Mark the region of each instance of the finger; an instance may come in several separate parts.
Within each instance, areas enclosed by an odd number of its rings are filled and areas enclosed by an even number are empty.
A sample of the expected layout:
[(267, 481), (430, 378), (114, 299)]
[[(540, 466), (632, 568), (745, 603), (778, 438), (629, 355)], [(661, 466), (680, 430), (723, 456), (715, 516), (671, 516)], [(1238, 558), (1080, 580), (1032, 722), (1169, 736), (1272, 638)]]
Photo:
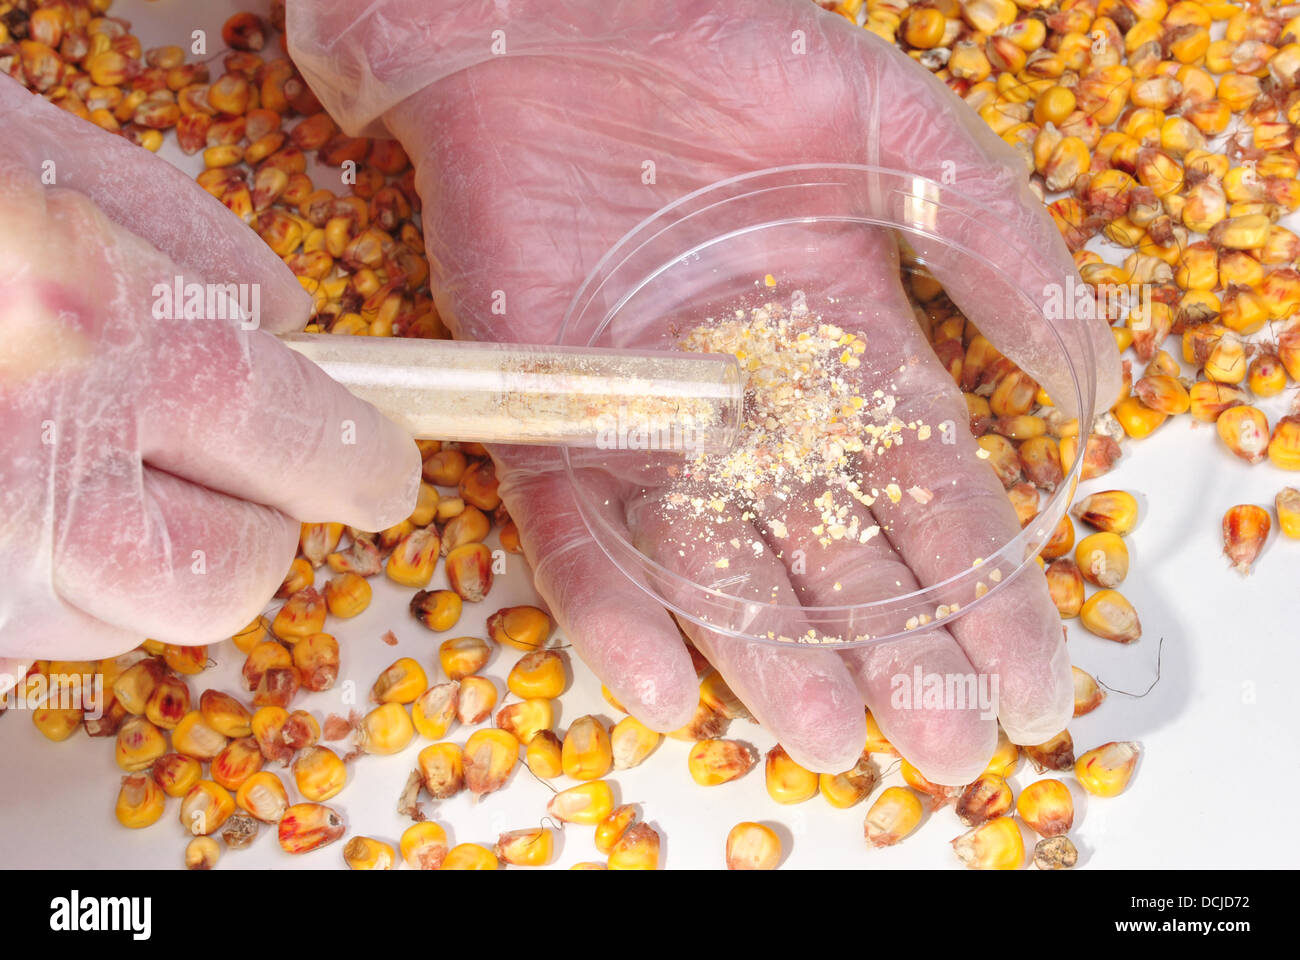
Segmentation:
[(368, 530), (382, 530), (406, 518), (417, 503), (421, 466), (419, 451), (409, 436), (371, 405), (355, 397), (316, 366), (261, 331), (242, 332), (230, 327), (217, 328), (199, 340), (192, 328), (168, 330), (165, 323), (158, 330), (149, 361), (151, 374), (140, 395), (140, 451), (145, 460), (159, 468), (241, 498), (267, 504), (305, 522), (337, 521)]
[(144, 460), (162, 470), (239, 498), (264, 503), (304, 521), (338, 521), (366, 529), (383, 529), (407, 517), (416, 502), (420, 476), (419, 451), (406, 433), (266, 332), (241, 330), (234, 324), (177, 318), (175, 313), (143, 323), (138, 318), (151, 316), (155, 283), (168, 284), (180, 268), (142, 239), (109, 222), (83, 194), (58, 188), (45, 194), (46, 214), (79, 244), (80, 260), (96, 278), (83, 290), (67, 285), (62, 291), (69, 315), (95, 318), (102, 338), (115, 348), (120, 361), (89, 367), (77, 403), (99, 395), (135, 409), (139, 432), (128, 439)]
[[(968, 431), (954, 429), (946, 434), (953, 443), (930, 440), (879, 448), (863, 462), (869, 483), (880, 488), (895, 482), (900, 489), (926, 491), (926, 496), (877, 497), (871, 508), (884, 532), (922, 584), (932, 585), (967, 571), (978, 558), (990, 558), (1021, 532), (1019, 522), (998, 478), (976, 454), (977, 446)], [(989, 593), (948, 627), (978, 671), (998, 677), (998, 715), (1009, 736), (1018, 743), (1039, 743), (1063, 729), (1073, 709), (1070, 670), (1058, 617), (1041, 571), (1030, 563), (1014, 581), (987, 583)], [(902, 420), (919, 424), (966, 423), (965, 400), (914, 324), (900, 322), (877, 331), (870, 363), (891, 372), (897, 402), (893, 413)], [(899, 285), (882, 308), (906, 317), (906, 299)]]
[[(121, 456), (82, 480), (53, 549), (53, 587), (66, 603), (106, 624), (165, 642), (184, 644), (210, 643), (232, 635), (256, 616), (275, 591), (298, 548), (299, 523), (272, 508), (232, 498)], [(81, 643), (69, 636), (58, 647), (70, 657)]]
[(243, 222), (173, 165), (48, 103), (43, 97), (32, 95), (13, 79), (0, 76), (0, 127), (25, 131), (22, 136), (6, 136), (0, 144), (0, 164), (14, 164), (39, 178), (53, 174), (53, 185), (78, 191), (91, 198), (110, 219), (164, 251), (186, 273), (220, 281), (258, 285), (262, 328), (274, 333), (301, 329), (311, 312), (311, 300), (286, 265)]
[[(1030, 191), (1023, 161), (940, 81), (890, 45), (860, 30), (853, 31), (860, 61), (868, 65), (862, 102), (869, 121), (868, 164), (917, 173), (933, 182), (914, 181), (908, 193), (885, 198), (883, 203), (943, 242), (910, 233), (908, 239), (957, 304), (1001, 350), (1044, 386), (1060, 407), (1072, 413), (1073, 391), (1067, 358), (1038, 315), (1054, 291), (1065, 298), (1083, 286), (1068, 250), (1042, 202)], [(1084, 373), (1096, 379), (1096, 409), (1107, 409), (1120, 393), (1120, 368), (1117, 348), (1104, 320), (1067, 310), (1050, 318), (1070, 358), (1092, 359)], [(952, 191), (937, 185), (952, 184)]]
[[(684, 630), (755, 716), (800, 764), (814, 771), (836, 772), (848, 769), (860, 756), (866, 733), (861, 697), (844, 662), (833, 651), (741, 639), (683, 621)], [(781, 562), (749, 524), (725, 511), (709, 521), (684, 516), (654, 492), (630, 500), (626, 510), (633, 543), (650, 558), (693, 587), (665, 581), (665, 595), (686, 610), (699, 605), (698, 585), (708, 585), (749, 602), (744, 630), (750, 634), (784, 635), (786, 627), (772, 605), (794, 606), (799, 603)]]
[[(685, 725), (694, 713), (699, 699), (698, 681), (691, 660), (674, 622), (662, 606), (614, 566), (592, 538), (580, 514), (566, 475), (553, 469), (547, 473), (503, 470), (499, 492), (520, 532), (520, 540), (533, 573), (535, 586), (582, 659), (631, 713), (654, 730), (669, 731)], [(613, 504), (613, 483), (594, 471), (583, 481), (588, 486), (609, 484)], [(622, 525), (611, 509), (607, 522)]]
[[(968, 783), (985, 768), (997, 740), (996, 703), (978, 697), (980, 677), (947, 629), (916, 630), (903, 639), (843, 650), (841, 654), (879, 726), (891, 743), (932, 782), (953, 785)], [(884, 536), (876, 535), (864, 542), (850, 537), (825, 543), (812, 531), (823, 519), (803, 490), (780, 515), (789, 536), (780, 543), (787, 557), (800, 550), (803, 563), (785, 563), (795, 590), (804, 606), (831, 606), (880, 602), (919, 589), (919, 583)], [(870, 512), (854, 502), (842, 521), (852, 529), (867, 530), (875, 523)], [(936, 702), (923, 696), (926, 678), (938, 678), (945, 691), (956, 691), (955, 699)]]

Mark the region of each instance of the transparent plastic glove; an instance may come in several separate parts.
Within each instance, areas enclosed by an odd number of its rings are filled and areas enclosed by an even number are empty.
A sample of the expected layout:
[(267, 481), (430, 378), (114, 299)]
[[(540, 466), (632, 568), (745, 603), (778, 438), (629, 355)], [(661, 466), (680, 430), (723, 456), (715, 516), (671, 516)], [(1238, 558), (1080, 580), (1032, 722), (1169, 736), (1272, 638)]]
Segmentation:
[[(122, 138), (106, 134), (0, 77), (0, 408), (0, 659), (93, 658), (115, 655), (148, 638), (187, 644), (217, 641), (244, 626), (272, 596), (294, 555), (300, 521), (339, 521), (377, 530), (408, 515), (418, 488), (419, 454), (408, 436), (271, 336), (304, 325), (311, 304), (292, 275), (256, 235), (179, 171)], [(258, 288), (261, 330), (251, 320), (157, 318), (158, 286), (173, 287), (178, 276), (182, 283), (244, 283)]]
[[(297, 0), (288, 10), (290, 51), (319, 97), (348, 132), (396, 135), (415, 162), (438, 309), (459, 337), (552, 342), (575, 291), (609, 246), (662, 205), (724, 177), (795, 163), (863, 163), (903, 169), (955, 186), (987, 207), (1024, 254), (984, 245), (976, 250), (1015, 274), (1025, 263), (1065, 284), (1077, 274), (1056, 229), (1027, 186), (1022, 162), (934, 78), (876, 37), (805, 0), (671, 1), (649, 5), (550, 0), (426, 4), (410, 0), (382, 0), (359, 12), (344, 0)], [(864, 745), (864, 700), (900, 751), (937, 783), (964, 784), (983, 768), (996, 740), (996, 722), (974, 710), (901, 710), (890, 703), (890, 678), (919, 664), (927, 672), (997, 675), (1001, 693), (997, 715), (1013, 740), (1038, 743), (1062, 729), (1071, 713), (1070, 671), (1058, 617), (1036, 568), (945, 629), (918, 632), (902, 642), (846, 653), (751, 644), (690, 627), (686, 630), (749, 707), (800, 763), (819, 771), (850, 768)], [(689, 719), (697, 699), (696, 679), (675, 623), (658, 604), (619, 574), (587, 534), (556, 458), (533, 451), (497, 449), (501, 493), (517, 525), (539, 589), (583, 658), (632, 712), (657, 729), (673, 729)], [(845, 548), (812, 576), (796, 574), (767, 553), (743, 573), (786, 598), (823, 596), (838, 579), (840, 603), (871, 599), (903, 579), (927, 583), (943, 573), (925, 555), (944, 537), (952, 555), (978, 556), (975, 545), (1012, 536), (1019, 526), (1000, 486), (965, 437), (951, 463), (895, 458), (881, 467), (952, 495), (936, 499), (931, 522), (901, 504), (879, 522), (898, 537)], [(843, 238), (844, 257), (825, 264), (800, 262), (796, 229), (781, 241), (782, 267), (853, 292), (879, 295), (883, 321), (866, 334), (879, 356), (911, 359), (903, 403), (932, 422), (967, 419), (963, 399), (917, 330), (897, 279), (897, 255), (886, 235), (858, 231)], [(983, 333), (1051, 390), (1064, 382), (1019, 314), (981, 296), (979, 280), (934, 254), (935, 272)], [(641, 546), (668, 566), (705, 566), (711, 558), (697, 553), (678, 564), (671, 528), (654, 504), (614, 501), (610, 509)], [(1096, 350), (1098, 395), (1104, 407), (1119, 389), (1115, 344), (1102, 324), (1086, 327), (1061, 325), (1067, 343)], [(807, 530), (808, 500), (789, 506), (787, 526)], [(935, 230), (962, 238), (962, 224), (940, 217)]]

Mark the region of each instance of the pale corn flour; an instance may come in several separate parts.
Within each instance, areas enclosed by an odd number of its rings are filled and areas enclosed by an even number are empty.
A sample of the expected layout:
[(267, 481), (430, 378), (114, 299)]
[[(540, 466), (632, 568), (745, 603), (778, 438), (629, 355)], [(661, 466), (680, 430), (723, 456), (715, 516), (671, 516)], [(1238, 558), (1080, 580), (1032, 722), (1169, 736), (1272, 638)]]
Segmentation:
[[(790, 312), (781, 303), (771, 302), (724, 318), (709, 318), (688, 332), (680, 344), (686, 350), (733, 354), (748, 376), (743, 423), (736, 446), (725, 456), (698, 455), (667, 495), (668, 506), (695, 521), (702, 540), (722, 548), (763, 550), (763, 543), (709, 537), (710, 521), (721, 527), (738, 516), (764, 529), (779, 556), (790, 534), (781, 518), (758, 508), (768, 497), (780, 501), (814, 492), (813, 506), (820, 514), (811, 531), (823, 547), (844, 539), (865, 543), (880, 533), (879, 525), (863, 525), (857, 515), (850, 515), (853, 501), (869, 508), (882, 495), (897, 503), (906, 495), (926, 504), (931, 492), (914, 486), (905, 492), (893, 481), (882, 489), (861, 487), (861, 459), (901, 443), (930, 440), (931, 428), (923, 423), (903, 421), (894, 413), (896, 398), (878, 389), (863, 396), (859, 370), (867, 341), (805, 310)], [(721, 572), (731, 563), (724, 555), (714, 562)]]

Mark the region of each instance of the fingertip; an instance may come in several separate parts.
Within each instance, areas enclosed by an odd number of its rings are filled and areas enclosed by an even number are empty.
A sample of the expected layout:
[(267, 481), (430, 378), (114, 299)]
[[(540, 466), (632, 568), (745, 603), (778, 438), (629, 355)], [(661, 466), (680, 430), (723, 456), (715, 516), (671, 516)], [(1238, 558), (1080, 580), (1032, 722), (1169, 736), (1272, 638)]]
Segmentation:
[(1073, 677), (1068, 652), (1063, 642), (1058, 643), (1037, 683), (1018, 683), (1003, 698), (1004, 705), (999, 712), (999, 718), (1008, 737), (1013, 743), (1021, 745), (1034, 745), (1046, 742), (1066, 729), (1073, 714)]

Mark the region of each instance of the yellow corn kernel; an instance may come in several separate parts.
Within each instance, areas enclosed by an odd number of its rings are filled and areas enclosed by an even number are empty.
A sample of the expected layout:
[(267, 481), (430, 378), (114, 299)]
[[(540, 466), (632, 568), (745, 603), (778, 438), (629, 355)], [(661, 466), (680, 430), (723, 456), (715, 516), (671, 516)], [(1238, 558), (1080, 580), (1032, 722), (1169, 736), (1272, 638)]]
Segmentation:
[(610, 814), (614, 807), (613, 793), (608, 782), (603, 780), (596, 780), (580, 784), (557, 793), (548, 804), (548, 813), (559, 821), (593, 825), (598, 824)]
[(1069, 789), (1061, 780), (1047, 779), (1033, 782), (1023, 790), (1016, 804), (1016, 809), (1023, 822), (1044, 837), (1062, 836), (1067, 833), (1073, 824), (1074, 813), (1072, 796)]
[(449, 630), (459, 621), (463, 608), (463, 602), (460, 596), (453, 591), (444, 589), (431, 591), (422, 590), (413, 595), (408, 607), (415, 618), (429, 629), (438, 632)]
[(423, 821), (413, 824), (404, 831), (399, 842), (399, 849), (403, 860), (411, 869), (422, 870), (435, 870), (440, 868), (448, 851), (446, 834), (442, 827), (431, 821)]
[(460, 683), (457, 707), (457, 718), (462, 724), (473, 725), (483, 722), (491, 713), (495, 707), (498, 695), (494, 682), (485, 677), (475, 675), (464, 678)]
[(1187, 412), (1190, 406), (1190, 397), (1186, 388), (1174, 376), (1156, 376), (1148, 375), (1143, 377), (1134, 384), (1134, 393), (1144, 406), (1167, 416)]
[(323, 802), (338, 794), (347, 783), (347, 767), (334, 751), (322, 746), (312, 746), (300, 752), (293, 761), (292, 770), (296, 786), (305, 799), (315, 802)]
[(210, 837), (203, 836), (191, 839), (185, 848), (184, 863), (187, 870), (209, 870), (214, 868), (220, 856), (220, 845)]
[(1098, 532), (1082, 539), (1076, 548), (1075, 560), (1082, 577), (1095, 585), (1108, 588), (1118, 586), (1127, 575), (1129, 564), (1129, 553), (1120, 535), (1107, 532)]
[(637, 818), (636, 808), (631, 805), (623, 805), (616, 808), (596, 826), (594, 842), (597, 850), (603, 854), (608, 855), (617, 841), (635, 822)]
[(537, 650), (545, 645), (552, 630), (552, 622), (545, 612), (534, 606), (517, 606), (502, 609), (493, 614), (487, 621), (487, 629), (490, 637), (498, 643), (526, 651)]
[[(1239, 250), (1251, 250), (1263, 247), (1268, 238), (1272, 223), (1269, 217), (1261, 214), (1233, 217), (1220, 222), (1210, 231), (1209, 238), (1210, 242), (1224, 248)], [(1239, 199), (1230, 193), (1229, 199)]]
[(691, 720), (684, 726), (666, 734), (669, 738), (687, 741), (704, 740), (719, 736), (724, 733), (729, 725), (728, 719), (716, 711), (702, 698), (697, 703), (696, 711)]
[(1210, 423), (1216, 422), (1223, 412), (1246, 402), (1248, 398), (1245, 392), (1233, 386), (1206, 380), (1195, 383), (1189, 391), (1190, 404), (1189, 411), (1195, 419)]
[(752, 719), (749, 710), (730, 688), (717, 670), (711, 670), (700, 679), (700, 700), (718, 714), (729, 719)]
[(658, 870), (661, 842), (657, 831), (647, 823), (638, 823), (627, 829), (614, 844), (608, 855), (607, 866), (608, 870)]
[(768, 752), (765, 764), (765, 781), (768, 794), (775, 802), (783, 804), (793, 804), (803, 802), (818, 793), (818, 775), (797, 764), (788, 754), (783, 747), (778, 744)]
[(544, 730), (536, 734), (527, 746), (525, 752), (525, 762), (533, 774), (542, 779), (552, 779), (562, 774), (562, 744), (558, 737), (550, 730)]
[(315, 744), (319, 741), (321, 733), (320, 727), (314, 716), (304, 710), (295, 710), (286, 718), (281, 730), (281, 737), (283, 741), (290, 749), (295, 751), (309, 747)]
[(1117, 403), (1113, 409), (1114, 415), (1128, 436), (1137, 439), (1147, 437), (1168, 419), (1167, 414), (1146, 406), (1137, 396), (1128, 396)]
[(1037, 772), (1069, 770), (1075, 761), (1072, 738), (1068, 730), (1064, 730), (1040, 744), (1024, 746), (1024, 751)]
[(909, 46), (921, 49), (931, 49), (941, 45), (946, 31), (946, 20), (943, 14), (935, 8), (913, 7), (908, 13), (903, 30), (903, 38)]
[(1291, 470), (1300, 470), (1300, 416), (1292, 414), (1281, 418), (1274, 428), (1268, 446), (1268, 456), (1272, 464), (1280, 469)]
[(299, 591), (313, 586), (315, 575), (314, 570), (308, 560), (303, 557), (297, 557), (291, 562), (289, 571), (276, 592), (276, 596), (286, 598)]
[(326, 583), (324, 590), (324, 599), (330, 614), (343, 619), (354, 617), (366, 609), (369, 605), (372, 595), (372, 588), (366, 579), (354, 572), (349, 571), (336, 576)]
[(199, 710), (205, 724), (223, 736), (233, 738), (251, 736), (251, 715), (247, 708), (233, 697), (221, 692), (209, 689), (203, 692), (199, 701)]
[(549, 828), (536, 827), (502, 833), (499, 838), (495, 847), (495, 854), (498, 859), (512, 865), (523, 866), (543, 866), (551, 861), (553, 850), (553, 833)]
[(1084, 601), (1085, 593), (1084, 580), (1075, 562), (1068, 558), (1059, 558), (1050, 563), (1045, 572), (1050, 594), (1061, 619), (1069, 619), (1078, 615)]
[(441, 667), (451, 681), (457, 681), (476, 673), (486, 665), (491, 655), (491, 648), (486, 640), (475, 637), (459, 637), (446, 640), (439, 646), (439, 659)]
[(1300, 273), (1288, 268), (1271, 270), (1264, 278), (1258, 288), (1258, 294), (1272, 319), (1280, 319), (1293, 313), (1300, 304)]
[(866, 816), (864, 830), (866, 841), (876, 848), (896, 844), (915, 829), (922, 817), (922, 804), (916, 794), (904, 787), (890, 787), (883, 791), (870, 808)]
[(445, 556), (462, 546), (482, 542), (491, 530), (491, 521), (483, 511), (473, 506), (469, 506), (447, 523), (442, 532), (442, 551)]
[(203, 760), (209, 760), (217, 756), (227, 745), (229, 739), (207, 724), (199, 710), (192, 710), (183, 717), (172, 732), (172, 746), (177, 752)]
[(1080, 621), (1087, 630), (1097, 636), (1120, 643), (1132, 643), (1141, 637), (1141, 626), (1137, 613), (1129, 601), (1117, 591), (1112, 589), (1104, 589), (1096, 592), (1086, 600), (1080, 611)]
[(566, 732), (562, 747), (562, 770), (568, 777), (578, 780), (591, 780), (600, 778), (607, 774), (613, 765), (612, 746), (608, 735), (598, 718), (588, 715), (574, 721)]
[(1257, 332), (1270, 320), (1269, 308), (1261, 295), (1247, 287), (1233, 286), (1223, 295), (1220, 317), (1220, 323), (1239, 334), (1248, 335)]
[(233, 740), (210, 762), (210, 776), (214, 781), (229, 790), (236, 791), (247, 779), (260, 770), (264, 760), (256, 740), (250, 736)]
[(267, 760), (282, 760), (284, 765), (288, 765), (287, 749), (283, 739), (283, 731), (290, 715), (285, 708), (274, 706), (266, 706), (256, 710), (251, 718), (250, 730)]
[(737, 824), (729, 831), (726, 843), (726, 865), (728, 870), (775, 870), (781, 860), (782, 852), (780, 838), (771, 828), (759, 823), (746, 821)]
[(407, 709), (402, 704), (391, 702), (380, 705), (368, 713), (362, 721), (360, 746), (368, 753), (380, 755), (389, 755), (399, 752), (407, 746), (414, 735), (414, 727)]
[(165, 808), (165, 794), (148, 773), (133, 773), (122, 778), (115, 809), (116, 819), (125, 827), (135, 829), (150, 826), (160, 818)]
[(661, 739), (661, 735), (630, 715), (623, 718), (610, 729), (610, 744), (614, 768), (619, 770), (632, 768), (643, 762), (657, 747)]
[(1054, 84), (1039, 97), (1034, 106), (1033, 115), (1036, 123), (1044, 125), (1050, 122), (1059, 126), (1075, 109), (1076, 99), (1073, 91), (1067, 87)]
[(960, 788), (935, 783), (929, 780), (913, 765), (908, 761), (903, 759), (900, 766), (900, 772), (907, 785), (917, 792), (930, 797), (932, 806), (936, 808), (947, 804), (960, 792)]
[(464, 750), (464, 768), (465, 784), (476, 798), (503, 787), (518, 759), (520, 744), (509, 732), (498, 728), (485, 728), (474, 732), (467, 740)]
[(343, 819), (335, 810), (323, 805), (311, 802), (294, 804), (286, 810), (278, 825), (278, 841), (282, 850), (290, 854), (301, 854), (320, 848), (341, 838), (347, 829)]
[(867, 736), (864, 751), (870, 754), (885, 754), (898, 757), (898, 752), (885, 737), (870, 710), (866, 709), (866, 724)]
[(1073, 547), (1075, 540), (1075, 533), (1073, 524), (1068, 516), (1063, 516), (1055, 527), (1051, 536), (1040, 552), (1040, 556), (1043, 560), (1050, 561), (1065, 555)]
[(1258, 408), (1242, 404), (1224, 411), (1216, 422), (1217, 432), (1225, 444), (1235, 455), (1252, 464), (1260, 462), (1269, 454), (1269, 428), (1266, 416)]
[(114, 680), (112, 688), (115, 697), (129, 714), (144, 715), (150, 697), (155, 687), (163, 675), (162, 665), (157, 660), (147, 659), (136, 663), (124, 671)]
[(265, 823), (278, 823), (289, 806), (287, 791), (279, 777), (273, 772), (264, 770), (253, 774), (239, 786), (235, 798), (237, 805), (251, 816)]
[(965, 788), (956, 802), (955, 811), (962, 823), (969, 827), (976, 827), (992, 819), (1005, 815), (1011, 811), (1013, 804), (1013, 794), (1005, 779), (995, 774), (985, 773)]
[(428, 686), (426, 674), (418, 662), (412, 658), (406, 657), (397, 660), (382, 672), (372, 687), (370, 697), (373, 702), (407, 704), (415, 701)]
[(1230, 508), (1223, 517), (1222, 528), (1225, 555), (1233, 562), (1233, 568), (1243, 575), (1249, 574), (1251, 563), (1255, 560), (1266, 541), (1271, 528), (1271, 520), (1267, 511), (1253, 504), (1242, 504)]
[(1011, 776), (1015, 771), (1019, 763), (1020, 752), (1019, 747), (1011, 743), (1004, 730), (999, 727), (998, 736), (998, 741), (993, 754), (985, 769), (984, 773), (997, 775), (1006, 778)]
[(975, 869), (1015, 870), (1023, 865), (1025, 855), (1023, 841), (1019, 828), (1011, 817), (999, 816), (987, 821), (952, 841), (957, 856), (967, 867)]
[(394, 548), (385, 565), (385, 571), (389, 578), (402, 585), (422, 589), (428, 585), (433, 575), (440, 549), (440, 539), (436, 527), (429, 526), (414, 530), (404, 535)]
[(183, 798), (180, 809), (180, 821), (193, 836), (205, 836), (216, 832), (236, 810), (235, 802), (227, 790), (215, 782), (202, 780), (192, 787)]
[(326, 603), (318, 591), (311, 587), (307, 587), (291, 595), (277, 613), (271, 624), (271, 629), (275, 636), (287, 642), (292, 643), (323, 630), (327, 609)]
[(52, 741), (59, 742), (67, 739), (81, 726), (84, 714), (82, 708), (57, 708), (44, 704), (31, 711), (33, 723), (42, 734)]
[(500, 865), (495, 853), (480, 845), (472, 843), (464, 843), (453, 847), (446, 855), (442, 862), (440, 869), (444, 871), (449, 870), (498, 870)]
[(152, 768), (152, 776), (166, 794), (171, 797), (183, 797), (190, 788), (202, 778), (202, 765), (198, 760), (176, 753), (169, 753), (157, 759)]
[(348, 867), (353, 870), (392, 870), (396, 860), (396, 853), (392, 846), (370, 837), (358, 836), (349, 840), (343, 849), (343, 857)]
[(1107, 490), (1090, 495), (1077, 503), (1071, 510), (1074, 516), (1098, 530), (1123, 536), (1132, 531), (1136, 524), (1138, 516), (1138, 506), (1136, 498), (1127, 492), (1120, 490)]
[(566, 682), (565, 662), (562, 654), (553, 650), (535, 650), (522, 657), (512, 668), (507, 679), (508, 690), (523, 699), (537, 698), (554, 699), (564, 692)]
[(301, 640), (293, 646), (292, 661), (303, 688), (313, 691), (323, 691), (331, 688), (338, 675), (340, 661), (338, 641), (330, 634), (318, 633)]
[(408, 519), (415, 527), (424, 527), (431, 523), (436, 517), (438, 505), (442, 496), (434, 485), (422, 480), (420, 484), (416, 507)]
[(1204, 363), (1204, 373), (1208, 379), (1220, 384), (1234, 385), (1242, 382), (1245, 378), (1248, 367), (1244, 344), (1233, 335), (1225, 334), (1212, 347)]
[(421, 750), (417, 757), (417, 769), (430, 796), (434, 799), (447, 799), (457, 794), (465, 784), (465, 755), (457, 744), (449, 742), (441, 742), (427, 746)]
[(838, 774), (818, 774), (818, 788), (824, 799), (835, 808), (846, 809), (855, 805), (868, 796), (878, 782), (879, 776), (874, 764), (865, 752), (852, 769)]
[(459, 682), (452, 682), (434, 685), (422, 693), (412, 705), (411, 712), (413, 725), (419, 734), (429, 740), (442, 740), (456, 716), (459, 699)]
[(135, 772), (147, 769), (167, 751), (167, 742), (163, 733), (145, 717), (137, 716), (126, 719), (118, 730), (115, 751), (115, 759), (119, 766), (127, 772)]
[(467, 602), (481, 602), (490, 590), (493, 581), (492, 560), (491, 550), (483, 543), (466, 543), (450, 551), (445, 558), (446, 570), (450, 585), (457, 595)]
[(1109, 742), (1083, 754), (1076, 762), (1074, 769), (1077, 781), (1088, 793), (1103, 797), (1113, 797), (1124, 791), (1135, 769), (1141, 746), (1135, 742)]
[(1089, 713), (1099, 705), (1105, 697), (1105, 693), (1091, 675), (1077, 667), (1072, 666), (1073, 691), (1074, 701), (1073, 716), (1078, 717)]
[(693, 746), (688, 756), (688, 769), (695, 782), (702, 786), (713, 786), (728, 782), (746, 774), (757, 761), (757, 752), (753, 747), (735, 740), (717, 739), (706, 739), (698, 742)]
[(1276, 495), (1275, 504), (1281, 533), (1285, 536), (1292, 539), (1300, 539), (1300, 491), (1292, 487), (1285, 487)]

